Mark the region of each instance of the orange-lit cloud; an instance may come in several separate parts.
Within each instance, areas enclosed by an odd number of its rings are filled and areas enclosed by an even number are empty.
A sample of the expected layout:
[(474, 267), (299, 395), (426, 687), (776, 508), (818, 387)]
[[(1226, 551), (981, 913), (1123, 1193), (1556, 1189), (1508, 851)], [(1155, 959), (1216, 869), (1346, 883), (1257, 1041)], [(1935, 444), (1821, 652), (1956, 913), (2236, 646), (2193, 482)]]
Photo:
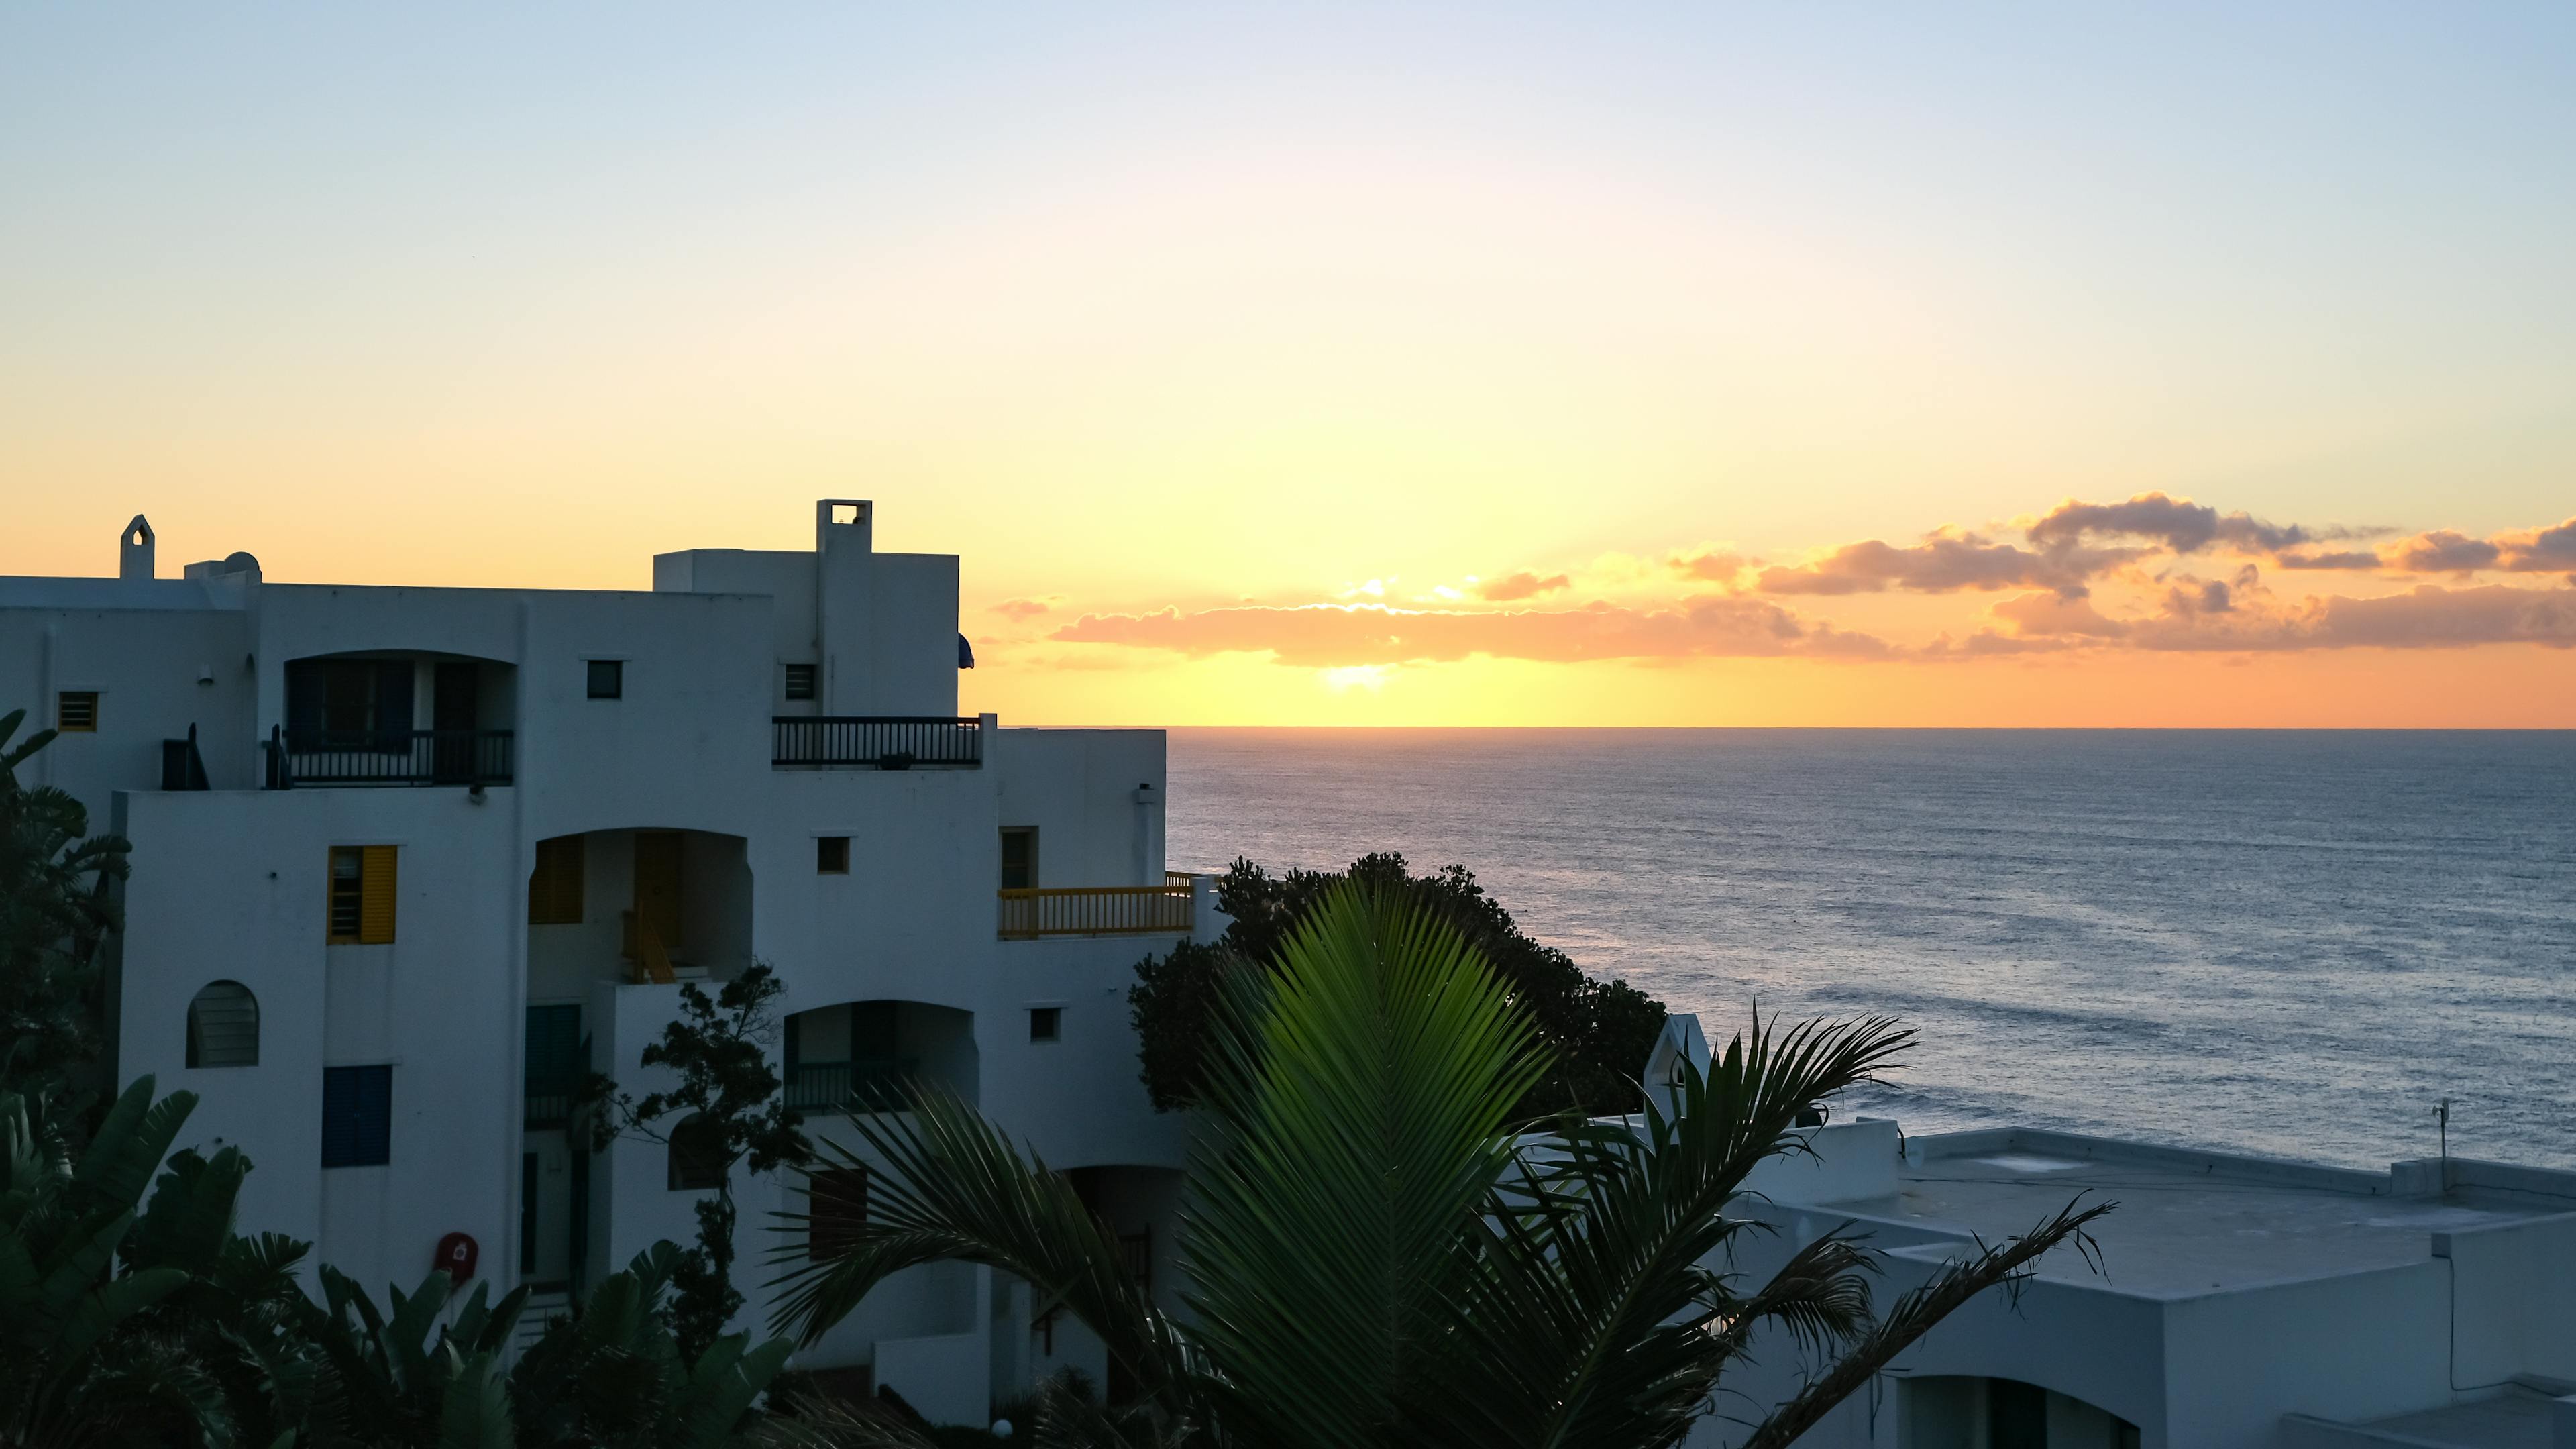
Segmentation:
[[(1759, 568), (1747, 593), (1731, 589), (1755, 564), (1716, 545), (1664, 552), (1664, 574), (1587, 570), (1583, 578), (1525, 570), (1471, 585), (1484, 601), (1514, 602), (1549, 594), (1678, 579), (1685, 593), (1661, 602), (1595, 598), (1574, 607), (1486, 609), (1445, 587), (1418, 609), (1376, 602), (1245, 605), (1086, 614), (1049, 635), (1051, 645), (1116, 645), (1201, 659), (1219, 655), (1260, 656), (1290, 667), (1332, 671), (1331, 686), (1384, 686), (1389, 668), (1486, 658), (1546, 664), (1744, 658), (1938, 662), (2049, 654), (2272, 653), (2371, 648), (2458, 649), (2517, 644), (2576, 648), (2576, 588), (2466, 583), (2475, 572), (2561, 566), (2576, 552), (2576, 522), (2478, 539), (2445, 529), (2416, 534), (2373, 552), (2329, 550), (2324, 544), (2380, 529), (2278, 524), (2153, 492), (2108, 505), (2068, 501), (2022, 525), (2023, 543), (1948, 527), (1907, 546), (1872, 540), (1837, 547), (1804, 564)], [(1776, 598), (1917, 595), (1909, 610), (1936, 609), (1941, 595), (2011, 591), (1961, 638), (1945, 632), (1918, 643), (1799, 612)], [(2394, 594), (2285, 597), (2264, 581), (2259, 560), (2304, 572), (2329, 568), (2453, 574), (2464, 582)], [(2187, 565), (2213, 553), (2244, 559), (2226, 578), (2200, 578)]]
[(1699, 657), (1880, 657), (1892, 652), (1880, 639), (1802, 620), (1790, 610), (1759, 600), (1714, 595), (1691, 598), (1666, 609), (1635, 609), (1597, 601), (1577, 609), (1487, 611), (1413, 610), (1374, 605), (1247, 606), (1190, 611), (1171, 608), (1146, 614), (1088, 614), (1051, 636), (1067, 643), (1116, 644), (1203, 656), (1225, 653), (1265, 653), (1284, 664), (1320, 668), (1376, 664), (1454, 661), (1479, 656), (1561, 663), (1619, 659), (1683, 659)]
[(1476, 595), (1490, 602), (1514, 602), (1564, 590), (1572, 586), (1568, 574), (1559, 573), (1543, 577), (1531, 571), (1523, 570), (1499, 578), (1480, 581), (1473, 587)]
[(1022, 621), (1050, 613), (1060, 600), (1029, 598), (1011, 598), (989, 606), (991, 611), (1014, 621)]
[(1763, 569), (1756, 585), (1765, 594), (1841, 595), (1899, 589), (1917, 592), (1991, 591), (2014, 587), (2044, 586), (2071, 597), (2081, 596), (2091, 575), (2140, 555), (2136, 549), (2087, 549), (2069, 545), (2038, 553), (1972, 533), (1944, 533), (1907, 548), (1875, 540), (1847, 545), (1807, 565)]

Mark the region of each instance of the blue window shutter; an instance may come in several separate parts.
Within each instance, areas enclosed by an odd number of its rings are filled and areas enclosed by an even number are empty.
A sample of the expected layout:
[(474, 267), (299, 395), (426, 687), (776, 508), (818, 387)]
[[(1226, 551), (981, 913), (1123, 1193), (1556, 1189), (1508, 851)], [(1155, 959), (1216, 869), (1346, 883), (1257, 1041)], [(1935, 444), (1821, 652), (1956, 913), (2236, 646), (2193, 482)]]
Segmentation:
[(390, 1113), (390, 1065), (326, 1067), (323, 1096), (322, 1167), (381, 1165), (389, 1161)]
[(526, 1015), (526, 1092), (531, 1096), (568, 1096), (578, 1091), (587, 1068), (581, 1051), (580, 1008), (578, 1004), (530, 1005)]

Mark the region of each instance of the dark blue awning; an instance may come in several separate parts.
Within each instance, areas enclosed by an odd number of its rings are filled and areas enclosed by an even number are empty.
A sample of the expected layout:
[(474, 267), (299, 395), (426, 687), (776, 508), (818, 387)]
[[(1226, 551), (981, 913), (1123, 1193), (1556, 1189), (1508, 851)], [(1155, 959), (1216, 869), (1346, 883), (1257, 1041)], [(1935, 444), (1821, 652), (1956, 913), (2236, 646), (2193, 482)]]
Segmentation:
[(961, 633), (957, 637), (957, 667), (961, 669), (971, 669), (976, 666), (970, 643), (966, 636)]

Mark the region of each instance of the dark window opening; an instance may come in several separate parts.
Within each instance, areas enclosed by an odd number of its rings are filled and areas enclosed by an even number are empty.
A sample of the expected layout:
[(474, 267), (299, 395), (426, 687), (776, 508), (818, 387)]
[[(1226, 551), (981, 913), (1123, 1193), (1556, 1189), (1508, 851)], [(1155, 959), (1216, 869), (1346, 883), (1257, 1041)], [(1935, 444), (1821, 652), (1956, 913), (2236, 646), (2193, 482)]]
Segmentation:
[(1002, 829), (1001, 834), (1001, 888), (1007, 890), (1033, 889), (1037, 882), (1037, 830), (1032, 827)]
[(94, 732), (97, 728), (99, 694), (93, 691), (59, 693), (56, 729), (60, 732)]
[(295, 748), (306, 750), (349, 749), (408, 750), (413, 726), (415, 667), (411, 660), (327, 659), (291, 661), (287, 667), (288, 707), (287, 731)]
[(848, 836), (823, 836), (817, 838), (817, 868), (819, 874), (847, 874), (849, 870), (850, 840)]
[(1055, 1042), (1060, 1040), (1062, 1007), (1038, 1007), (1029, 1010), (1029, 1038), (1032, 1043)]
[(322, 1166), (326, 1168), (379, 1165), (389, 1162), (391, 1065), (328, 1067), (324, 1072)]
[(864, 1168), (827, 1168), (811, 1172), (808, 1188), (808, 1258), (822, 1260), (840, 1257), (854, 1247), (866, 1220), (868, 1174)]
[(668, 1189), (674, 1191), (703, 1191), (722, 1187), (728, 1168), (723, 1133), (719, 1122), (703, 1114), (693, 1114), (676, 1125), (669, 1140), (668, 1165)]
[(809, 701), (817, 698), (817, 666), (810, 664), (789, 664), (784, 666), (784, 698), (793, 701), (804, 700)]
[(622, 699), (622, 679), (623, 661), (595, 659), (587, 662), (587, 697), (593, 699)]

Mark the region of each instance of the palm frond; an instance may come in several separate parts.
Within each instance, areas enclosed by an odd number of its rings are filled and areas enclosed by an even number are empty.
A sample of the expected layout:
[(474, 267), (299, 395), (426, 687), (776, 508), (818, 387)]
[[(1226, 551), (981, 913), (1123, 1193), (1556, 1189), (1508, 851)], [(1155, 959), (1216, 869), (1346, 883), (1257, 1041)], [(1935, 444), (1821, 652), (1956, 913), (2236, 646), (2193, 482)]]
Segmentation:
[(1925, 1283), (1902, 1296), (1887, 1317), (1850, 1348), (1836, 1364), (1761, 1422), (1739, 1449), (1784, 1449), (1948, 1314), (1985, 1290), (2024, 1279), (2043, 1255), (2061, 1245), (2071, 1245), (2098, 1269), (2098, 1246), (2084, 1228), (2117, 1206), (2111, 1202), (2085, 1207), (2073, 1203), (2024, 1234), (1998, 1245), (1981, 1244), (1974, 1257), (1949, 1265)]
[(1181, 1346), (1169, 1323), (1144, 1298), (1127, 1271), (1113, 1233), (1040, 1158), (1023, 1152), (976, 1111), (936, 1084), (915, 1082), (908, 1089), (909, 1111), (853, 1114), (848, 1120), (875, 1160), (828, 1141), (816, 1143), (818, 1165), (870, 1172), (866, 1222), (837, 1249), (810, 1256), (810, 1213), (778, 1213), (786, 1238), (769, 1256), (786, 1268), (769, 1286), (789, 1288), (774, 1310), (773, 1327), (810, 1347), (893, 1271), (931, 1261), (965, 1261), (992, 1266), (1030, 1283), (1043, 1304), (1063, 1307), (1101, 1337), (1112, 1355), (1134, 1372), (1149, 1394), (1177, 1382), (1184, 1372)]
[(1229, 1435), (1247, 1442), (1369, 1443), (1393, 1432), (1428, 1347), (1446, 1339), (1469, 1262), (1463, 1235), (1512, 1159), (1508, 1114), (1549, 1065), (1528, 1016), (1455, 929), (1411, 903), (1341, 884), (1285, 944), (1260, 1001), (1239, 1003), (1220, 1020), (1207, 1102), (1218, 1124), (1196, 1156), (1182, 1249), (1195, 1313), (1193, 1333), (1221, 1374), (1215, 1391)]

